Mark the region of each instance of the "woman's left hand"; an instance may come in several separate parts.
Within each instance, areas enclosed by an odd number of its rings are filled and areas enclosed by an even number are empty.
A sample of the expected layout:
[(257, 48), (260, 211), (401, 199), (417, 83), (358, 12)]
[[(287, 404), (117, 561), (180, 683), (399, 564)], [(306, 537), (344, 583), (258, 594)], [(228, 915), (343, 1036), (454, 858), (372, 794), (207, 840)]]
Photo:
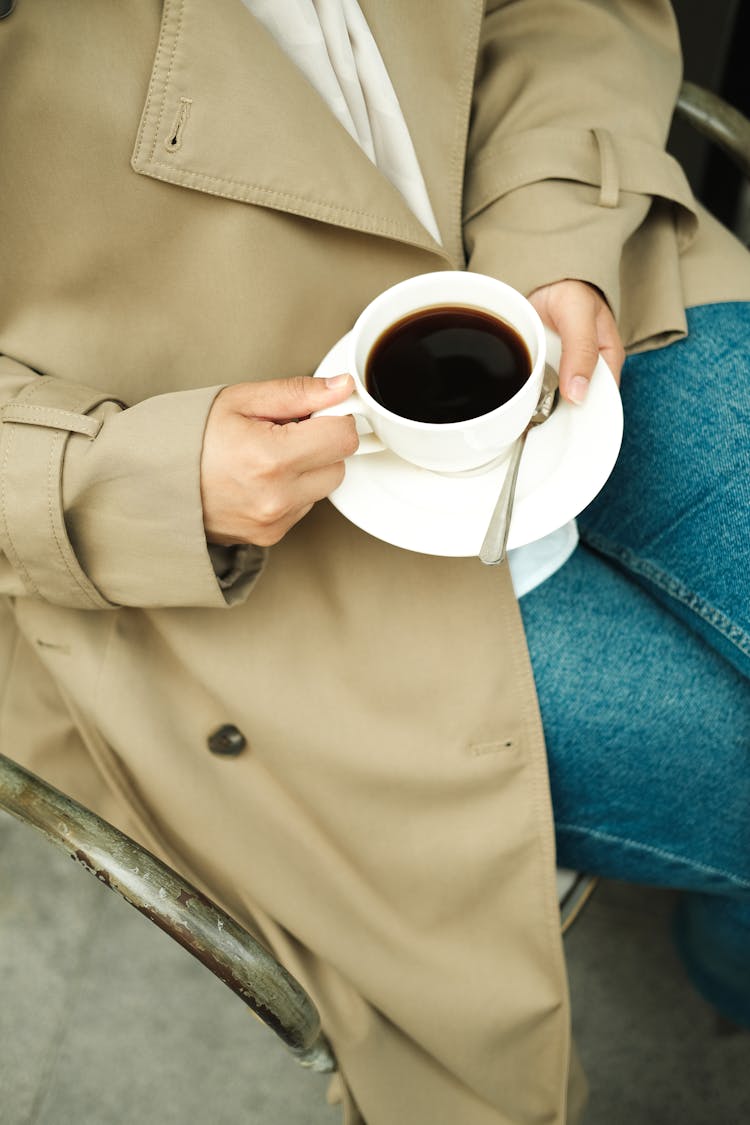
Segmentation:
[(598, 290), (586, 283), (576, 280), (563, 280), (535, 289), (528, 298), (540, 315), (543, 322), (561, 336), (562, 352), (559, 374), (560, 394), (573, 403), (582, 403), (600, 353), (612, 371), (618, 384), (625, 356), (625, 352), (613, 314)]

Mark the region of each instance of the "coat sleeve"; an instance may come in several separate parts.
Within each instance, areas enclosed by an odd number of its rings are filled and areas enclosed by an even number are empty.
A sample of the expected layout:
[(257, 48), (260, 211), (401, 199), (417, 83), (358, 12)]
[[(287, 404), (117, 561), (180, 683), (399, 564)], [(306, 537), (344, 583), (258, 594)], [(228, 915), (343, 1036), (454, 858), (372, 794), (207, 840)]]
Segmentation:
[[(469, 141), (464, 201), (465, 238), (470, 269), (503, 277), (523, 292), (566, 277), (588, 281), (603, 292), (617, 317), (622, 314), (622, 251), (652, 212), (667, 224), (679, 250), (691, 242), (696, 225), (694, 200), (679, 164), (663, 150), (682, 76), (679, 41), (671, 6), (662, 0), (490, 0), (486, 11)], [(639, 326), (633, 323), (629, 336), (639, 336)], [(626, 310), (625, 321), (633, 322), (633, 310)]]
[(224, 607), (244, 597), (263, 566), (264, 553), (259, 547), (209, 548), (203, 529), (200, 490), (200, 455), (206, 418), (219, 387), (157, 395), (130, 407), (97, 389), (36, 372), (12, 358), (0, 356), (0, 592), (15, 597), (30, 595), (70, 608), (99, 609), (126, 606)]

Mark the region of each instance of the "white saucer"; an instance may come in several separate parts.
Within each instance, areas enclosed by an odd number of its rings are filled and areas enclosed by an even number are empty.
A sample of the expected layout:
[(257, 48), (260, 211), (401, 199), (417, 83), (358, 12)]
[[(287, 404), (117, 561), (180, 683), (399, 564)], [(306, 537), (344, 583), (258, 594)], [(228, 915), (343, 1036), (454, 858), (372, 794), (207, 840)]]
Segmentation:
[[(448, 476), (415, 467), (387, 451), (349, 457), (343, 484), (329, 496), (334, 506), (355, 525), (374, 536), (397, 547), (432, 555), (462, 557), (478, 555), (507, 467), (507, 462), (472, 475)], [(584, 404), (574, 406), (561, 399), (549, 420), (529, 433), (521, 461), (508, 544), (509, 550), (533, 542), (564, 525), (586, 507), (604, 485), (614, 466), (622, 440), (623, 418), (618, 388), (609, 368), (600, 357)], [(314, 373), (319, 378), (345, 371), (344, 339), (335, 344)], [(560, 356), (560, 338), (547, 329), (548, 362), (557, 369)]]

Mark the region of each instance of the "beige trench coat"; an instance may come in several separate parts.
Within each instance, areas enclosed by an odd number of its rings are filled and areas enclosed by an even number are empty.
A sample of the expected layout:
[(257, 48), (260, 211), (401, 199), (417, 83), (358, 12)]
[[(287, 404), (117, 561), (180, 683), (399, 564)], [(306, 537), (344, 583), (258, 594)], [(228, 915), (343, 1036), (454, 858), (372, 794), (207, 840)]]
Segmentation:
[[(202, 885), (277, 950), (319, 1002), (345, 1078), (347, 1119), (382, 1125), (502, 1125), (573, 1120), (566, 1103), (570, 1051), (568, 1003), (554, 887), (554, 848), (543, 739), (521, 624), (506, 570), (401, 551), (364, 535), (323, 502), (274, 549), (208, 550), (202, 530), (198, 469), (203, 427), (219, 385), (310, 372), (378, 290), (416, 272), (465, 266), (496, 275), (523, 289), (572, 275), (605, 291), (630, 346), (649, 346), (685, 332), (685, 304), (750, 296), (747, 254), (696, 208), (680, 170), (662, 149), (680, 76), (674, 25), (665, 3), (553, 1), (480, 4), (477, 0), (362, 0), (414, 138), (445, 246), (438, 247), (239, 0), (133, 0), (115, 4), (23, 0), (0, 28), (0, 434), (1, 748), (102, 810)], [(210, 754), (206, 738), (225, 722), (240, 727), (248, 749), (231, 761)]]

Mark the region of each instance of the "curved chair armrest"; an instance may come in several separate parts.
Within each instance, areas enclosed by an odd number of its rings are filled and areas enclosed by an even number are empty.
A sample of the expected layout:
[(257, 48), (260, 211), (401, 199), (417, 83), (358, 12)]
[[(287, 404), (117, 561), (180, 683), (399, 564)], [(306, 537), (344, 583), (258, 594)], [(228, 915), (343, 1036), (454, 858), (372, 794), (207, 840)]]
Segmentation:
[(0, 754), (0, 806), (22, 821), (33, 826), (185, 948), (242, 999), (262, 1021), (278, 1035), (301, 1065), (323, 1072), (336, 1070), (334, 1057), (321, 1031), (318, 1010), (301, 986), (247, 931), (196, 888), (131, 838), (21, 766)]
[(726, 152), (746, 177), (750, 179), (750, 121), (738, 110), (716, 94), (689, 81), (684, 81), (681, 89), (676, 108), (678, 114), (686, 120), (698, 131)]

